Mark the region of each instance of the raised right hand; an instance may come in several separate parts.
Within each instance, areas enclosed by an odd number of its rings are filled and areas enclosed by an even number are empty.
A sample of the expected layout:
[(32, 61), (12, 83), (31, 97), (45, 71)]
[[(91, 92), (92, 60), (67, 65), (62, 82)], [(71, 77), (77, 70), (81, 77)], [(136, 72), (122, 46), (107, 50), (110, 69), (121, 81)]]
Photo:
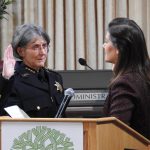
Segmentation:
[(12, 46), (10, 44), (6, 49), (4, 53), (3, 66), (2, 75), (5, 79), (9, 79), (14, 73), (14, 71), (16, 60), (14, 59)]

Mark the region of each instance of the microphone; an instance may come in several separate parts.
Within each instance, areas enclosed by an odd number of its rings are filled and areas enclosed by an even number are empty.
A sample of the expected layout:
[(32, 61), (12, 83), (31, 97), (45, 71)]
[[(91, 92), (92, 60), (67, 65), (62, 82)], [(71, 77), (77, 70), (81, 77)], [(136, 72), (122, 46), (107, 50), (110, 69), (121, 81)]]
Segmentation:
[(62, 113), (63, 115), (71, 99), (74, 95), (74, 90), (71, 88), (67, 88), (69, 89), (66, 89), (64, 93), (64, 97), (61, 103), (61, 105), (60, 105), (56, 115), (55, 114), (55, 118), (60, 118), (62, 115)]
[(89, 68), (92, 70), (95, 70), (93, 69), (88, 65), (87, 64), (86, 60), (82, 58), (78, 58), (80, 59), (78, 60), (80, 64)]

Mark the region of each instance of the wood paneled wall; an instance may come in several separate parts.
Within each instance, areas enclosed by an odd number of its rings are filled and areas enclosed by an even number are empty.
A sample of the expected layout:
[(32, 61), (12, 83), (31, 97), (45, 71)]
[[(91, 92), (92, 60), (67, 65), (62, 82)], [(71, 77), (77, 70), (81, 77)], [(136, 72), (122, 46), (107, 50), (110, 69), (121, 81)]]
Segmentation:
[(50, 51), (48, 55), (47, 64), (49, 68), (59, 70), (82, 70), (87, 69), (78, 63), (78, 59), (82, 57), (86, 59), (89, 65), (94, 69), (110, 69), (112, 64), (104, 63), (104, 52), (102, 47), (104, 40), (105, 35), (109, 21), (116, 17), (128, 17), (135, 20), (140, 26), (144, 32), (147, 43), (148, 48), (150, 53), (150, 0), (16, 0), (13, 4), (9, 5), (8, 10), (10, 14), (6, 16), (8, 20), (3, 19), (0, 23), (0, 45), (1, 59), (3, 58), (3, 54), (4, 50), (11, 41), (12, 35), (14, 30), (16, 26), (25, 23), (33, 23), (41, 26), (47, 31), (51, 38)]

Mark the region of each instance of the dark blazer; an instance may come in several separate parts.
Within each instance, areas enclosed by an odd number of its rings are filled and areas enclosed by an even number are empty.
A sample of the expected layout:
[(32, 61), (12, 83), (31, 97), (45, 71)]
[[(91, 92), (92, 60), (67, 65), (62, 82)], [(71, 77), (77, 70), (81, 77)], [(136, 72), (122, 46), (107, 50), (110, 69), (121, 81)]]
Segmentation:
[(117, 79), (114, 84), (110, 87), (108, 96), (105, 103), (104, 108), (104, 112), (106, 116), (113, 116), (119, 119), (124, 122), (143, 135), (147, 138), (150, 139), (150, 86), (141, 78), (139, 74), (135, 73), (127, 73)]
[(1, 96), (0, 103), (0, 115), (7, 115), (4, 109), (6, 107), (14, 105), (17, 105), (22, 109), (31, 117), (42, 117), (40, 118), (47, 117), (54, 117), (62, 100), (63, 96), (63, 86), (62, 77), (57, 73), (53, 71), (43, 68), (38, 72), (26, 66), (22, 63), (16, 70), (15, 75), (9, 80), (4, 79), (1, 75), (0, 80), (0, 92)]

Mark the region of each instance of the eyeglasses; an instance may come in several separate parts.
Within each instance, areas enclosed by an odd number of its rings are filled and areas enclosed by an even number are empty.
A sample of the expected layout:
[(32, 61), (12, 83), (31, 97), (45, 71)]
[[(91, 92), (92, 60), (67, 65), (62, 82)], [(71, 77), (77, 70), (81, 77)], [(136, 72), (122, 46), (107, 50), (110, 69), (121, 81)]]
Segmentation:
[(50, 47), (46, 44), (48, 43), (44, 43), (42, 44), (34, 44), (31, 46), (27, 47), (27, 49), (32, 49), (30, 50), (36, 51), (45, 50), (43, 51), (48, 52), (49, 48)]

